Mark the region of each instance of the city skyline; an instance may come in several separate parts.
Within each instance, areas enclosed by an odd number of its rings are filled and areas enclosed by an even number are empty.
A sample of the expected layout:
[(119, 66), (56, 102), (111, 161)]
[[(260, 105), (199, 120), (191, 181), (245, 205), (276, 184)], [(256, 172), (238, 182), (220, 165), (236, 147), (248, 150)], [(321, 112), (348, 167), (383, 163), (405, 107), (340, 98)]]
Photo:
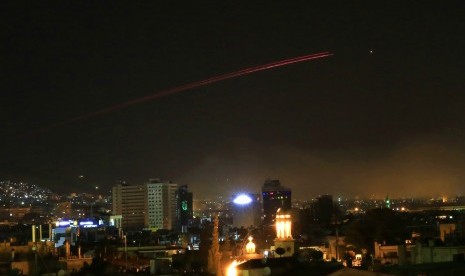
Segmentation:
[[(376, 3), (301, 5), (290, 3), (261, 5), (250, 3), (212, 3), (162, 4), (149, 2), (120, 4), (56, 4), (29, 6), (18, 3), (4, 4), (4, 73), (2, 77), (0, 148), (0, 178), (21, 180), (61, 191), (85, 190), (97, 186), (109, 190), (119, 179), (138, 185), (153, 177), (189, 186), (195, 197), (258, 191), (266, 178), (279, 179), (299, 200), (323, 194), (352, 196), (389, 195), (393, 197), (463, 195), (465, 179), (464, 77), (465, 59), (462, 50), (465, 45), (460, 9), (453, 4)], [(78, 117), (165, 90), (242, 69), (319, 52), (330, 51), (334, 56), (256, 73), (192, 89), (186, 92), (139, 104), (83, 120), (49, 128)]]

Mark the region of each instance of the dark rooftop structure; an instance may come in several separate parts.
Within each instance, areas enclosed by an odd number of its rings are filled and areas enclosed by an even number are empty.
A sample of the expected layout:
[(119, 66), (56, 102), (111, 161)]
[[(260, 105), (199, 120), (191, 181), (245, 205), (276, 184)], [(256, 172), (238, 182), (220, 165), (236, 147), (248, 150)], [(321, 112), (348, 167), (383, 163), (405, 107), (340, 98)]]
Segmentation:
[(298, 262), (295, 258), (291, 257), (283, 257), (281, 258), (255, 259), (249, 260), (237, 266), (236, 269), (240, 271), (250, 270), (269, 269), (269, 275), (328, 275), (344, 267), (340, 263), (321, 262)]

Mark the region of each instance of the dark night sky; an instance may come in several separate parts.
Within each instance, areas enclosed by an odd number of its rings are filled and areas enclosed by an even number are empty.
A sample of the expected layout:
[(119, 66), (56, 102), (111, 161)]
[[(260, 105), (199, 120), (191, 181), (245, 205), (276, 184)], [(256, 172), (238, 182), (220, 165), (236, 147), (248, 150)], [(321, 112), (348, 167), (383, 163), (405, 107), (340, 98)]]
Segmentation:
[[(266, 178), (279, 178), (284, 185), (293, 189), (295, 198), (308, 199), (322, 193), (346, 196), (368, 196), (463, 195), (465, 184), (465, 36), (464, 3), (443, 1), (410, 3), (386, 1), (344, 1), (321, 5), (309, 4), (304, 6), (282, 1), (278, 4), (256, 4), (234, 1), (192, 1), (187, 3), (165, 4), (137, 1), (98, 3), (94, 1), (64, 2), (31, 2), (27, 4), (12, 1), (1, 5), (1, 84), (0, 115), (1, 123), (0, 178), (28, 181), (60, 191), (83, 191), (97, 185), (107, 189), (121, 178), (135, 184), (157, 177), (188, 185), (197, 198), (230, 194), (239, 190), (257, 191)], [(51, 127), (89, 113), (169, 88), (244, 68), (325, 50), (335, 53), (333, 57), (291, 65), (216, 83), (84, 120)]]

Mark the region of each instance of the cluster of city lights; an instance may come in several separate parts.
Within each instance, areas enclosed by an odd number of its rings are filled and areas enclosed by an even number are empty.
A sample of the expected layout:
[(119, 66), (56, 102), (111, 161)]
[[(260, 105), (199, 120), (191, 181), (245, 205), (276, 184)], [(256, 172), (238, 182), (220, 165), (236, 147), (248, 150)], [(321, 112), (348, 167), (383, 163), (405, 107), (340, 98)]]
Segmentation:
[(34, 184), (31, 184), (23, 182), (4, 181), (0, 181), (0, 202), (2, 206), (21, 206), (33, 204), (38, 203), (42, 203), (48, 200), (53, 193), (48, 189), (43, 188)]

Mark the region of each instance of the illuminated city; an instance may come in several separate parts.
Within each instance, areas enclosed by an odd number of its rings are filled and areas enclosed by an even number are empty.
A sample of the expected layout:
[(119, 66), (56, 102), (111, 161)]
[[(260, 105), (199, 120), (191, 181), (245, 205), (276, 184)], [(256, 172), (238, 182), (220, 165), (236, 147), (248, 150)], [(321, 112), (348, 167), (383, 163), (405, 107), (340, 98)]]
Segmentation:
[(2, 4), (2, 74), (0, 107), (0, 275), (60, 276), (185, 275), (246, 276), (275, 275), (382, 276), (465, 275), (465, 25), (463, 4), (443, 1), (415, 3), (410, 1), (322, 2), (189, 1), (185, 2), (139, 1), (34, 2), (8, 1)]
[[(125, 182), (116, 183), (111, 194), (96, 188), (92, 193), (61, 195), (34, 184), (4, 180), (1, 198), (8, 198), (1, 209), (3, 238), (8, 238), (10, 248), (15, 249), (15, 259), (26, 253), (30, 244), (40, 244), (39, 254), (55, 254), (71, 261), (60, 261), (63, 267), (81, 269), (82, 262), (91, 262), (95, 256), (93, 252), (105, 245), (105, 258), (114, 268), (114, 272), (123, 274), (196, 273), (195, 264), (185, 258), (189, 255), (197, 261), (199, 270), (202, 264), (202, 256), (213, 249), (203, 244), (213, 236), (218, 240), (214, 254), (204, 260), (206, 266), (211, 268), (204, 273), (219, 273), (225, 275), (244, 275), (256, 270), (277, 269), (283, 265), (289, 265), (286, 260), (298, 257), (303, 262), (294, 268), (312, 273), (319, 271), (337, 271), (344, 267), (353, 267), (359, 269), (381, 269), (389, 264), (404, 265), (418, 265), (430, 262), (450, 262), (465, 252), (465, 245), (460, 245), (463, 235), (465, 197), (409, 198), (377, 198), (354, 199), (321, 195), (307, 201), (292, 200), (292, 208), (282, 209), (277, 205), (271, 224), (267, 221), (263, 200), (275, 200), (252, 191), (239, 193), (231, 196), (200, 200), (190, 193), (187, 185), (179, 185), (159, 179), (150, 179), (143, 185), (130, 185)], [(364, 226), (378, 228), (384, 240), (370, 234), (362, 242), (358, 237)], [(269, 193), (278, 194), (265, 184), (279, 181), (267, 178), (264, 182)], [(437, 250), (436, 257), (426, 255), (422, 250)], [(34, 192), (38, 200), (23, 202), (22, 198), (30, 198)], [(16, 265), (18, 269), (33, 272), (34, 267), (27, 268)], [(281, 184), (272, 186), (277, 190), (283, 190)], [(390, 223), (389, 230), (382, 228), (384, 223)], [(160, 205), (159, 201), (169, 200)], [(423, 241), (428, 241), (422, 249)], [(446, 249), (448, 253), (439, 253)]]

